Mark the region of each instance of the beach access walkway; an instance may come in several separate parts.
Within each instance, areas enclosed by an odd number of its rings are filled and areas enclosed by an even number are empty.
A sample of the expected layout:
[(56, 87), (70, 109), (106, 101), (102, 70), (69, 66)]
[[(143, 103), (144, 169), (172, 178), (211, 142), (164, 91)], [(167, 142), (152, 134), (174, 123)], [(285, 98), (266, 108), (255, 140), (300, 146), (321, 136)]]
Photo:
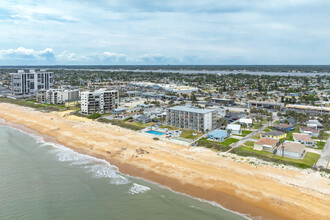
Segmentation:
[(327, 140), (325, 145), (321, 153), (320, 157), (315, 166), (317, 167), (315, 168), (321, 168), (326, 169), (328, 167), (330, 156), (330, 136)]

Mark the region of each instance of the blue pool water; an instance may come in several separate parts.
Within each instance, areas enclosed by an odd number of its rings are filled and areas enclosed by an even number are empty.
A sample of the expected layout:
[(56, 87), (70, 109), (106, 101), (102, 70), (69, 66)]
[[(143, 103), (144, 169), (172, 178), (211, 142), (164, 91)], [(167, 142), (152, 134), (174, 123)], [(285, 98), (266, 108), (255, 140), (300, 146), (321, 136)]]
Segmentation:
[(164, 133), (152, 130), (148, 131), (145, 132), (147, 133), (160, 136), (164, 134)]

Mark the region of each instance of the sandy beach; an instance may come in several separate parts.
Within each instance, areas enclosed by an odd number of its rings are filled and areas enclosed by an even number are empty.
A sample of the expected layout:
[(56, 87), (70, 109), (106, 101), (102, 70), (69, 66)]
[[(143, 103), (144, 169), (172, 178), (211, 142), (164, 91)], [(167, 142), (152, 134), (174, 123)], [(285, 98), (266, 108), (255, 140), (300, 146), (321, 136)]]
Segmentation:
[[(12, 123), (23, 126), (49, 137), (50, 141), (55, 141), (78, 152), (105, 159), (117, 167), (123, 173), (142, 178), (161, 184), (179, 192), (210, 201), (216, 202), (226, 208), (254, 217), (260, 216), (266, 219), (330, 219), (330, 179), (323, 177), (316, 172), (305, 172), (294, 170), (282, 169), (270, 166), (256, 166), (246, 163), (240, 163), (228, 157), (222, 157), (216, 152), (202, 148), (192, 148), (161, 141), (155, 141), (151, 137), (115, 126), (104, 124), (74, 116), (65, 116), (66, 112), (42, 113), (29, 108), (8, 104), (0, 103), (0, 118)], [(136, 152), (140, 148), (150, 153), (140, 154)]]

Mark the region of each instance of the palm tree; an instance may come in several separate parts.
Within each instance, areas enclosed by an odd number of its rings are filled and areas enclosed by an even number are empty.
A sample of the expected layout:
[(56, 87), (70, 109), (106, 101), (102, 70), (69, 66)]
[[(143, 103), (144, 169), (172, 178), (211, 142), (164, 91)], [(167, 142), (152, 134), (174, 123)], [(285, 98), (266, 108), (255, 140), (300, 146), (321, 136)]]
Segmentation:
[(227, 133), (227, 134), (229, 138), (231, 134), (231, 130), (229, 129), (228, 128)]
[(273, 119), (271, 115), (270, 117), (267, 117), (268, 125), (268, 127), (270, 122), (272, 124)]

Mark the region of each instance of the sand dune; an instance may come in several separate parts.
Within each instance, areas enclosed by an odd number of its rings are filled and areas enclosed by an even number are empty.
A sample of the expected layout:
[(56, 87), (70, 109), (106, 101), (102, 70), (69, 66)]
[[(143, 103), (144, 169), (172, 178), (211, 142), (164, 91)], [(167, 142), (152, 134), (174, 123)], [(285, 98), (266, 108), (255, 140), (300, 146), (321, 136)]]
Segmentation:
[[(262, 166), (256, 167), (246, 163), (238, 163), (229, 158), (220, 157), (216, 152), (202, 148), (189, 148), (171, 143), (154, 140), (150, 137), (128, 130), (114, 126), (103, 124), (74, 116), (63, 117), (66, 113), (43, 113), (24, 107), (0, 103), (0, 117), (9, 122), (21, 125), (45, 135), (56, 138), (56, 141), (79, 152), (108, 160), (112, 164), (117, 166), (121, 172), (134, 176), (141, 177), (169, 187), (174, 190), (207, 200), (214, 201), (231, 210), (271, 219), (330, 219), (330, 180), (321, 176), (315, 172), (310, 173), (276, 168), (271, 166)], [(141, 148), (149, 152), (149, 154), (138, 154), (135, 150)]]

